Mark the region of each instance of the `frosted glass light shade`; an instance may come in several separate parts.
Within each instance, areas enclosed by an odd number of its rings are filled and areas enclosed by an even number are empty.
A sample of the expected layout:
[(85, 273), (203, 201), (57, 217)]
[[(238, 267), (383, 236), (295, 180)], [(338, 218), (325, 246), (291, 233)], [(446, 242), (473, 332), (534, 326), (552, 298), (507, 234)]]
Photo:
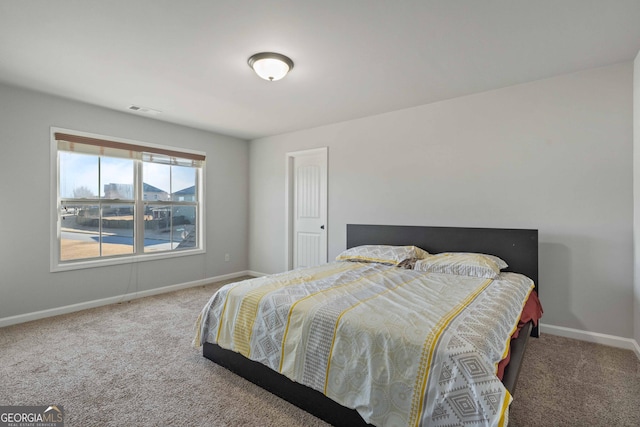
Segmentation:
[(257, 75), (266, 80), (275, 81), (282, 79), (293, 67), (293, 62), (287, 57), (280, 54), (269, 52), (263, 52), (251, 56), (248, 61), (249, 66), (255, 71)]

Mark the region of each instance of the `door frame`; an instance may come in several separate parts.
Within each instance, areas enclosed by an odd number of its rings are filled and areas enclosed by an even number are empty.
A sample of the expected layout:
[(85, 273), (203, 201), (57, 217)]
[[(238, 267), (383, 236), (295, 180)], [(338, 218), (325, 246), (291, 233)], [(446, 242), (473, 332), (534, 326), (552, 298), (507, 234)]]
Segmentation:
[(294, 193), (293, 188), (295, 180), (294, 171), (293, 167), (295, 158), (310, 155), (324, 154), (325, 158), (326, 170), (325, 176), (327, 192), (325, 203), (325, 231), (327, 239), (327, 251), (324, 258), (328, 260), (328, 229), (329, 231), (328, 217), (328, 147), (322, 147), (318, 148), (291, 152), (286, 152), (285, 207), (285, 262), (286, 270), (291, 270), (293, 267), (293, 242), (294, 234), (293, 232), (295, 215), (293, 211), (294, 205)]

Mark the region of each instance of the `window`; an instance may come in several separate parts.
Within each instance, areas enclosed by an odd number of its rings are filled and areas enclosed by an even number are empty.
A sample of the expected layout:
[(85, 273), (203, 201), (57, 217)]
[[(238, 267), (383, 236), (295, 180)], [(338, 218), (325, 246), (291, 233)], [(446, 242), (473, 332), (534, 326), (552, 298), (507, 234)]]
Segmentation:
[(52, 246), (52, 271), (88, 267), (164, 257), (190, 254), (203, 251), (203, 218), (202, 181), (205, 159), (204, 154), (136, 142), (82, 135), (73, 132), (53, 129), (52, 169), (56, 175), (55, 201), (56, 223), (52, 230), (56, 234)]

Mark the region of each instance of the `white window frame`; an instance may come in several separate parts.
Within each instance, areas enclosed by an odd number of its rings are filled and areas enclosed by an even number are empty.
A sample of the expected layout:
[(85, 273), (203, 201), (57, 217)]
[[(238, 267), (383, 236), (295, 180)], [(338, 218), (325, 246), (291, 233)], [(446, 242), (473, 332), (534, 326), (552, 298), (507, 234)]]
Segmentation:
[[(175, 151), (203, 156), (207, 153), (199, 151), (150, 143), (56, 127), (51, 127), (50, 138), (50, 237), (50, 271), (55, 272), (133, 263), (202, 254), (206, 253), (205, 225), (205, 202), (206, 162), (199, 168), (197, 188), (199, 201), (196, 215), (198, 220), (197, 231), (197, 241), (199, 245), (197, 248), (158, 252), (140, 253), (129, 255), (121, 255), (114, 257), (106, 257), (65, 261), (60, 261), (61, 218), (60, 209), (59, 176), (58, 143), (54, 133), (64, 133), (84, 137), (100, 139), (145, 147)], [(144, 230), (134, 227), (134, 232), (137, 237), (144, 234)], [(133, 201), (137, 206), (146, 200), (141, 193), (139, 200)]]

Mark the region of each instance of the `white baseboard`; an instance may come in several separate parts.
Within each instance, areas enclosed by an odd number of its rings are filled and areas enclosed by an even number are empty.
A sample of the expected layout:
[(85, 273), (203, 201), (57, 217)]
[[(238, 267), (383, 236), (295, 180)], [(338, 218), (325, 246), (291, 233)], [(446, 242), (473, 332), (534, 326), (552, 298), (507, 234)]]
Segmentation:
[(231, 279), (248, 275), (253, 275), (250, 271), (243, 271), (194, 281), (131, 293), (95, 300), (70, 305), (34, 312), (7, 317), (0, 318), (0, 327), (8, 326), (58, 315), (65, 314), (111, 304), (129, 301), (135, 299), (156, 295), (193, 287), (209, 284), (213, 282)]
[(636, 356), (640, 359), (640, 346), (634, 339), (626, 338), (605, 334), (593, 332), (558, 326), (551, 325), (540, 323), (540, 329), (541, 333), (547, 333), (551, 335), (556, 335), (609, 346), (631, 350), (635, 352)]
[(260, 277), (268, 275), (268, 274), (249, 270), (248, 272), (247, 270), (247, 274), (256, 277)]

